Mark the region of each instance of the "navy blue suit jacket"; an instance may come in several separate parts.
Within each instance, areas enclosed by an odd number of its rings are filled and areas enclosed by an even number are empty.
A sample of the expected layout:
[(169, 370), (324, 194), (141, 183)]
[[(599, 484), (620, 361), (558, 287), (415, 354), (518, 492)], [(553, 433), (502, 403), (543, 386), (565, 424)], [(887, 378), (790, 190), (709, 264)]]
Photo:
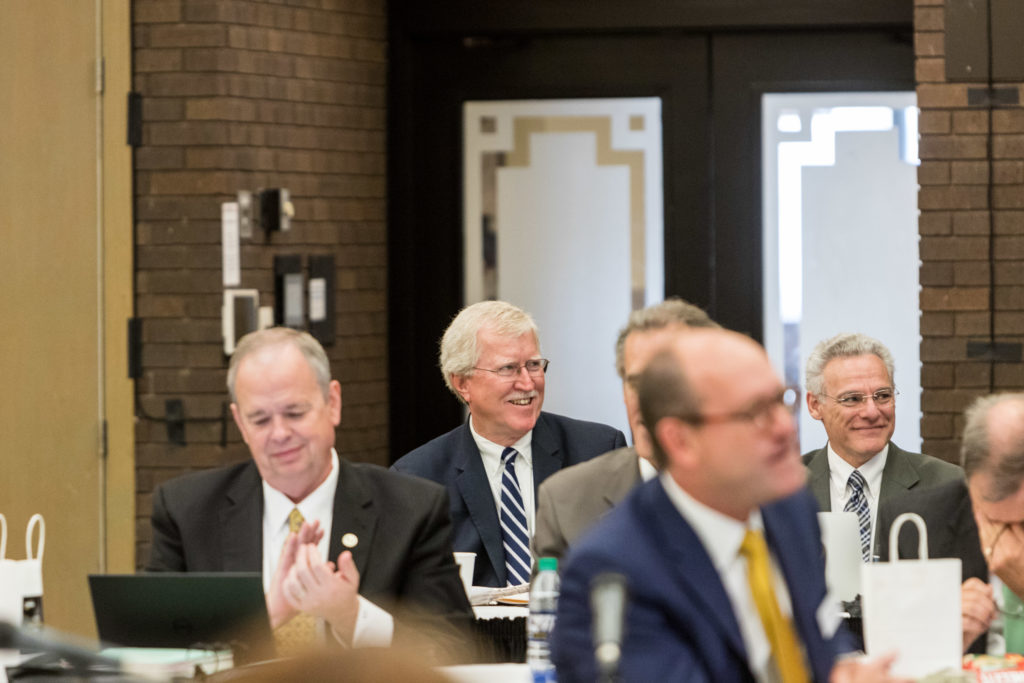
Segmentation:
[[(629, 593), (620, 672), (624, 682), (695, 681), (711, 683), (753, 681), (741, 632), (720, 577), (696, 533), (675, 508), (658, 478), (640, 486), (571, 549), (563, 576), (552, 654), (560, 683), (591, 682), (597, 679), (592, 646), (589, 589), (595, 575), (609, 570), (625, 575)], [(805, 649), (814, 681), (826, 681), (837, 654), (852, 649), (845, 626), (829, 636), (822, 633), (817, 613), (826, 593), (824, 568), (814, 499), (805, 489), (797, 494), (762, 508), (766, 540), (777, 560), (790, 592), (796, 629)], [(828, 615), (836, 623), (839, 615)]]
[[(432, 440), (407, 454), (394, 463), (392, 469), (426, 478), (442, 484), (447, 488), (454, 536), (453, 545), (455, 551), (476, 553), (473, 584), (480, 586), (504, 586), (507, 582), (501, 530), (494, 499), (477, 445), (473, 438), (467, 422), (455, 429)], [(537, 488), (542, 481), (558, 470), (590, 459), (611, 450), (626, 446), (623, 433), (607, 425), (577, 420), (549, 413), (541, 412), (533, 429), (531, 446), (535, 501)]]

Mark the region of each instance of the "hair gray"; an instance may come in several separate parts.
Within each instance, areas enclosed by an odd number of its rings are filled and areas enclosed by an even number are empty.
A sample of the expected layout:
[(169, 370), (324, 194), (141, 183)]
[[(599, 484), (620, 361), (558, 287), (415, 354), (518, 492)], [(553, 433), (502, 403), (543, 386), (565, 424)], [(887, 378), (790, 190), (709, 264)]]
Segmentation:
[(679, 298), (673, 297), (659, 303), (632, 312), (625, 327), (620, 330), (616, 343), (615, 352), (616, 371), (621, 379), (625, 379), (624, 356), (625, 343), (628, 336), (635, 332), (661, 329), (673, 324), (680, 324), (692, 327), (709, 327), (716, 328), (721, 327), (710, 318), (704, 310)]
[(1024, 425), (1013, 423), (1007, 425), (1009, 446), (1005, 452), (993, 453), (991, 415), (995, 407), (1008, 403), (1016, 403), (1024, 412), (1024, 393), (1002, 393), (979, 397), (965, 410), (965, 423), (961, 447), (961, 463), (968, 478), (983, 472), (988, 474), (989, 488), (983, 495), (986, 500), (997, 502), (1005, 499), (1019, 490), (1024, 480)]
[(889, 375), (890, 381), (894, 381), (894, 362), (892, 354), (886, 346), (876, 339), (860, 333), (842, 333), (818, 343), (811, 352), (806, 363), (805, 383), (807, 391), (816, 396), (821, 397), (825, 395), (825, 391), (823, 373), (826, 365), (833, 359), (870, 355), (874, 355), (882, 360)]
[(464, 307), (454, 318), (446, 330), (440, 342), (439, 365), (447, 387), (462, 402), (462, 398), (450, 380), (453, 375), (463, 377), (472, 375), (480, 355), (478, 332), (485, 328), (503, 337), (516, 338), (532, 332), (539, 348), (540, 341), (537, 327), (531, 316), (520, 308), (504, 301), (483, 301)]
[(676, 352), (669, 347), (655, 354), (637, 379), (637, 389), (641, 413), (651, 435), (654, 463), (659, 470), (664, 469), (667, 463), (667, 456), (658, 438), (656, 427), (659, 421), (665, 418), (700, 414), (700, 401), (683, 369), (683, 365)]
[(326, 352), (318, 341), (307, 332), (284, 327), (274, 327), (248, 333), (239, 341), (231, 357), (227, 377), (227, 386), (232, 402), (236, 402), (235, 385), (239, 365), (246, 356), (269, 347), (291, 344), (295, 346), (305, 357), (325, 398), (329, 396), (331, 377), (330, 365)]

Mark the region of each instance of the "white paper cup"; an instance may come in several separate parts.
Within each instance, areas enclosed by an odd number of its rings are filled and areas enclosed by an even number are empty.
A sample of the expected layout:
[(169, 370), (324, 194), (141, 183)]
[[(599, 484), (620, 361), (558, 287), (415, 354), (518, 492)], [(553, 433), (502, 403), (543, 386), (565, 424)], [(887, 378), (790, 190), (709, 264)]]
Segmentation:
[(460, 577), (464, 586), (467, 596), (469, 596), (472, 588), (476, 554), (472, 552), (454, 552), (454, 557), (459, 569)]

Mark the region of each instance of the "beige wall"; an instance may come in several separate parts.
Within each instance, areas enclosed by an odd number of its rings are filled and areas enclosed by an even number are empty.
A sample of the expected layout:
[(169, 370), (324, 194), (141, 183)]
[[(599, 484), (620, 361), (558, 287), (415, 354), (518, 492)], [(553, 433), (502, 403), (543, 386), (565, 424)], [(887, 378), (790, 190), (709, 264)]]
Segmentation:
[[(8, 557), (24, 558), (24, 528), (31, 513), (43, 513), (47, 530), (44, 562), (45, 618), (51, 627), (86, 634), (94, 632), (85, 576), (92, 571), (131, 571), (133, 535), (133, 480), (131, 383), (126, 379), (125, 322), (131, 311), (131, 156), (125, 142), (125, 103), (129, 80), (129, 16), (127, 0), (5, 2), (0, 31), (0, 213), (0, 425), (0, 509), (11, 523)], [(107, 62), (104, 94), (97, 93), (97, 61)]]

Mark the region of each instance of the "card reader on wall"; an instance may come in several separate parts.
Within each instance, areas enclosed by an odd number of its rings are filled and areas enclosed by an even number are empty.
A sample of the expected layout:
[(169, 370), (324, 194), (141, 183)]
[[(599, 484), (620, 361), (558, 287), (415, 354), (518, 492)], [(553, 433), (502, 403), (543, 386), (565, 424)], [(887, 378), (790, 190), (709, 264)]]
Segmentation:
[(282, 325), (302, 330), (305, 322), (304, 299), (304, 278), (302, 257), (298, 255), (279, 255), (274, 257), (275, 291), (275, 324)]
[(224, 355), (231, 355), (238, 341), (246, 334), (259, 329), (259, 292), (255, 289), (229, 289), (224, 291), (224, 299), (222, 309), (222, 327), (224, 342)]

